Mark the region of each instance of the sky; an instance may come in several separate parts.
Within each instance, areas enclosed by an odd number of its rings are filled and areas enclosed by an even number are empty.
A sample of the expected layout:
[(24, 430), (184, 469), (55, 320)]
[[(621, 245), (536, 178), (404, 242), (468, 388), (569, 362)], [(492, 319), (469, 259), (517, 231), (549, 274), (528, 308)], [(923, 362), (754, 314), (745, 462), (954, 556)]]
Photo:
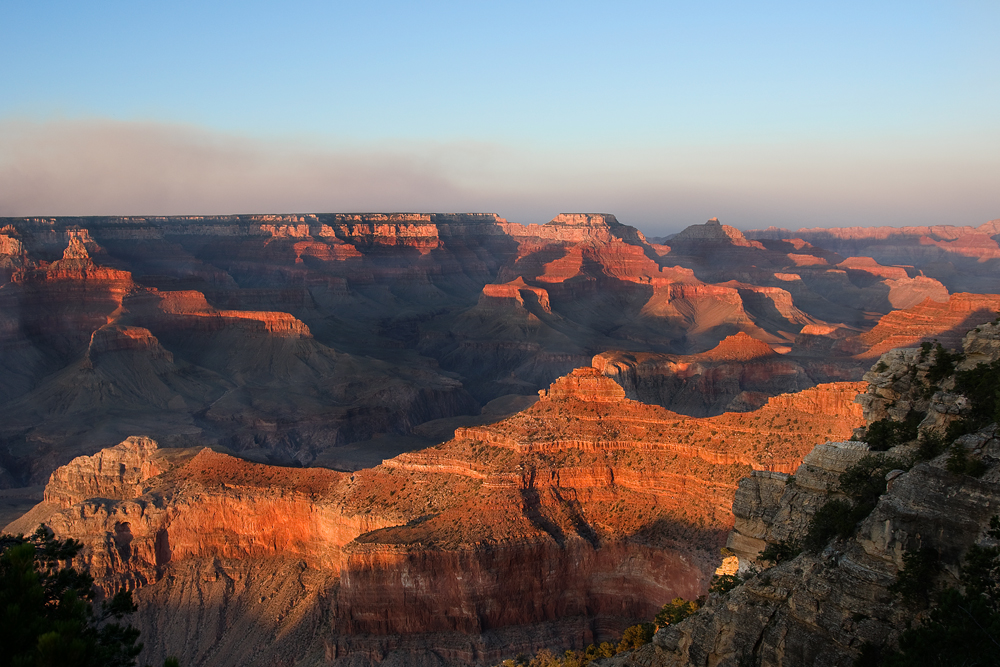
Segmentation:
[(668, 233), (713, 217), (739, 228), (982, 223), (1000, 216), (1000, 2), (933, 2), (472, 2), (62, 2), (3, 0), (0, 4), (0, 216), (204, 214), (266, 212), (399, 211), (492, 211), (516, 222), (543, 222), (564, 211), (609, 212), (651, 234)]

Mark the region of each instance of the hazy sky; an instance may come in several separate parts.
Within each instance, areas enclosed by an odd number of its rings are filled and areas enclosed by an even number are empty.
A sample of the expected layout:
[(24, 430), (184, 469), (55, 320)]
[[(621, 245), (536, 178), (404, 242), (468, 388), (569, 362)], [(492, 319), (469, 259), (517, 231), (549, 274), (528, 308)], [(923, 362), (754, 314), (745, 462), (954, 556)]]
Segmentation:
[(34, 2), (0, 5), (0, 215), (229, 213), (382, 210), (488, 210), (520, 222), (542, 222), (562, 211), (606, 211), (651, 233), (671, 231), (713, 216), (738, 227), (897, 224), (978, 224), (1000, 216), (1000, 7), (998, 2), (533, 2), (281, 2)]

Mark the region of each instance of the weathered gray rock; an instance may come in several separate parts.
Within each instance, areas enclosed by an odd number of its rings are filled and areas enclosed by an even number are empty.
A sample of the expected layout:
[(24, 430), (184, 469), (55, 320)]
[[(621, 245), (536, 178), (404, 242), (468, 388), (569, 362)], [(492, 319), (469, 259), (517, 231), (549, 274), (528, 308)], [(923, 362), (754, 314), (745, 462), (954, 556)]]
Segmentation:
[[(938, 585), (955, 585), (962, 556), (972, 543), (995, 544), (986, 535), (990, 517), (1000, 513), (1000, 444), (991, 431), (979, 434), (983, 458), (991, 467), (981, 479), (949, 473), (946, 468), (947, 454), (897, 475), (871, 515), (861, 523), (852, 539), (833, 542), (819, 554), (805, 553), (760, 573), (724, 596), (712, 596), (701, 612), (683, 622), (660, 630), (651, 644), (630, 655), (617, 657), (607, 663), (618, 666), (674, 667), (689, 666), (736, 667), (749, 657), (755, 665), (782, 667), (817, 665), (845, 667), (853, 664), (865, 642), (893, 644), (914, 612), (888, 589), (903, 566), (903, 553), (925, 546), (937, 549), (946, 568)], [(744, 519), (737, 519), (743, 541), (789, 533), (801, 539), (805, 526), (790, 530), (776, 524), (803, 515), (804, 511), (790, 506), (809, 490), (781, 492), (778, 508), (773, 505), (780, 479), (770, 475), (755, 475), (750, 483), (741, 486), (737, 498), (742, 498)]]
[(734, 498), (733, 511), (735, 519), (734, 527), (726, 544), (740, 559), (740, 571), (744, 574), (759, 569), (758, 554), (768, 545), (791, 539), (804, 534), (813, 515), (831, 497), (842, 497), (837, 488), (840, 475), (870, 452), (866, 443), (848, 441), (844, 442), (830, 442), (818, 445), (806, 456), (794, 476), (764, 471), (753, 471), (751, 476), (742, 480)]
[[(757, 471), (741, 482), (734, 500), (735, 526), (728, 544), (740, 557), (741, 572), (751, 578), (726, 595), (713, 595), (696, 615), (658, 631), (652, 643), (629, 655), (620, 655), (602, 664), (619, 666), (670, 667), (692, 666), (733, 667), (743, 664), (783, 667), (806, 665), (846, 667), (853, 664), (865, 642), (892, 646), (917, 612), (888, 590), (904, 566), (903, 554), (928, 546), (940, 553), (943, 571), (935, 586), (957, 586), (961, 560), (971, 545), (997, 546), (987, 532), (991, 517), (1000, 515), (1000, 429), (994, 424), (955, 441), (987, 466), (981, 478), (953, 473), (946, 468), (949, 454), (886, 474), (887, 490), (850, 539), (832, 541), (819, 553), (805, 553), (754, 575), (759, 551), (770, 542), (802, 539), (817, 508), (838, 495), (838, 475), (869, 452), (863, 443), (826, 443), (815, 448), (793, 476)], [(929, 410), (927, 427), (938, 428), (961, 416), (968, 405), (967, 398), (954, 393), (953, 378), (941, 383), (943, 389), (927, 399), (926, 373), (933, 361), (933, 352), (921, 359), (920, 350), (893, 350), (864, 377), (872, 384), (860, 400), (868, 422), (887, 417), (898, 418), (910, 409)], [(989, 324), (971, 332), (965, 339), (966, 358), (989, 363), (1000, 356), (1000, 325)], [(896, 456), (912, 451), (913, 446), (894, 449)]]
[(1000, 358), (1000, 322), (991, 322), (979, 326), (967, 333), (963, 340), (963, 350), (966, 358), (959, 364), (959, 371), (973, 368), (980, 363), (990, 364)]

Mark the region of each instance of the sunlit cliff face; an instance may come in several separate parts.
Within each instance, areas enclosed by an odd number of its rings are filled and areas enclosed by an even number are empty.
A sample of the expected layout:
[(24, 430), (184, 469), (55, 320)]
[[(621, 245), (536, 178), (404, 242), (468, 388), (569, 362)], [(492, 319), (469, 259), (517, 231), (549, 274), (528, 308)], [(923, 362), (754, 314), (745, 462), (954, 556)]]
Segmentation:
[[(87, 544), (82, 560), (105, 590), (133, 587), (153, 620), (167, 607), (181, 615), (206, 614), (219, 576), (243, 578), (251, 567), (265, 593), (271, 574), (296, 561), (304, 571), (298, 600), (330, 618), (322, 636), (339, 653), (449, 645), (448, 633), (461, 633), (457, 657), (492, 656), (479, 638), (483, 632), (502, 632), (529, 648), (555, 624), (582, 638), (600, 636), (649, 615), (673, 596), (696, 597), (717, 565), (717, 553), (732, 522), (729, 506), (738, 480), (753, 464), (782, 468), (797, 465), (809, 442), (829, 433), (842, 438), (859, 420), (855, 385), (830, 385), (778, 399), (755, 413), (694, 419), (625, 398), (623, 389), (594, 368), (581, 368), (554, 383), (533, 407), (492, 426), (460, 429), (453, 440), (352, 474), (320, 469), (279, 468), (250, 463), (210, 451), (160, 449), (148, 438), (133, 438), (94, 457), (78, 459), (54, 473), (46, 491), (46, 500), (21, 522), (45, 521), (60, 535), (75, 535)], [(208, 597), (178, 606), (191, 589), (202, 590)], [(304, 621), (295, 617), (274, 627), (279, 634)], [(164, 650), (177, 650), (176, 637), (156, 640)], [(504, 604), (512, 598), (535, 601), (528, 605)]]

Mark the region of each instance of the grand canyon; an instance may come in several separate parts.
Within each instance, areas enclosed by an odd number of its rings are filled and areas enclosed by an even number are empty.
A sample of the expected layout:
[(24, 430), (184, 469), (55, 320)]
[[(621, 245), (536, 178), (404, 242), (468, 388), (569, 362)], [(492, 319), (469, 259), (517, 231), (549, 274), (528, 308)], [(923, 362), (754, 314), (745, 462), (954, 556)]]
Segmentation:
[[(995, 425), (962, 435), (979, 475), (951, 478), (944, 450), (896, 474), (857, 533), (820, 552), (769, 565), (760, 553), (803, 537), (819, 507), (839, 493), (836, 478), (875, 450), (873, 425), (924, 420), (890, 451), (902, 458), (973, 410), (960, 373), (1000, 359), (1000, 220), (969, 226), (738, 230), (713, 219), (664, 238), (650, 238), (608, 214), (561, 214), (545, 224), (517, 224), (493, 214), (390, 213), (176, 217), (5, 218), (0, 220), (0, 517), (7, 534), (30, 534), (40, 525), (84, 545), (73, 565), (93, 575), (100, 597), (131, 590), (146, 664), (176, 656), (184, 666), (277, 665), (494, 665), (517, 656), (614, 640), (674, 599), (704, 597), (726, 551), (737, 556), (745, 583), (724, 595), (713, 592), (698, 615), (658, 630), (652, 643), (601, 665), (738, 665), (853, 664), (869, 642), (897, 643), (906, 619), (887, 592), (919, 534), (955, 560), (979, 539), (1000, 506)], [(948, 369), (949, 349), (965, 357)]]

